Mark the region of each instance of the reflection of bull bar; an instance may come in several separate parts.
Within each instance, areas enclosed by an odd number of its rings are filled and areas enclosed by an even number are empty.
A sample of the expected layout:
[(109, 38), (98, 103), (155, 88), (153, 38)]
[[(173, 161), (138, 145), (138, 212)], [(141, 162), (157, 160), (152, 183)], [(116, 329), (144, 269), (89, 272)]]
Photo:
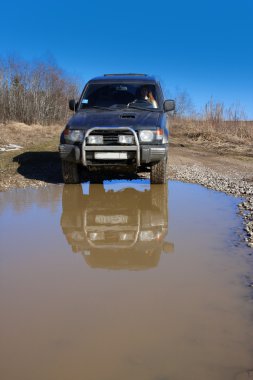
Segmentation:
[[(140, 231), (140, 225), (141, 219), (140, 214), (140, 210), (138, 210), (138, 226), (137, 226), (133, 228), (129, 227), (125, 227), (126, 230), (130, 230), (130, 228), (132, 232), (134, 229), (135, 236), (134, 241), (129, 244), (121, 245), (113, 243), (113, 248), (125, 249), (126, 247), (129, 248), (133, 247), (136, 243), (138, 239)], [(107, 248), (110, 246), (108, 245), (99, 245), (99, 246), (95, 244), (90, 240), (88, 236), (88, 232), (93, 231), (94, 231), (94, 227), (92, 226), (88, 226), (87, 223), (87, 214), (88, 210), (85, 210), (84, 221), (84, 231), (88, 241), (90, 245), (94, 248)], [(109, 227), (101, 226), (101, 228), (100, 229), (96, 227), (96, 231), (101, 230), (99, 231), (112, 230), (119, 230), (123, 227), (121, 226), (115, 226)]]

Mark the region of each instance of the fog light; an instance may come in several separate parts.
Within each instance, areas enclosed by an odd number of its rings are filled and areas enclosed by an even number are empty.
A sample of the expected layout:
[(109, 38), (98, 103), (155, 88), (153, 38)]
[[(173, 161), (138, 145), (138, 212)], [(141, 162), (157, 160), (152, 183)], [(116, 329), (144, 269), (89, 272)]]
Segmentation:
[(88, 137), (88, 142), (89, 144), (93, 144), (98, 145), (103, 144), (103, 136), (101, 135), (91, 135), (89, 136)]
[(119, 143), (124, 144), (133, 144), (133, 136), (125, 135), (119, 135), (118, 138)]

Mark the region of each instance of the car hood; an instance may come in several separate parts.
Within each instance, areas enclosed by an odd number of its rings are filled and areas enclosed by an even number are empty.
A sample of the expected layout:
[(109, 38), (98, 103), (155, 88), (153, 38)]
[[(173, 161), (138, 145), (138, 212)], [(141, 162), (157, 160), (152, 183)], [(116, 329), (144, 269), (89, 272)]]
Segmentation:
[(156, 128), (158, 124), (160, 113), (152, 111), (151, 112), (147, 111), (129, 110), (125, 111), (121, 110), (117, 111), (82, 111), (78, 112), (69, 120), (68, 125), (70, 129), (89, 129), (95, 127), (111, 127), (124, 126), (131, 127), (135, 129), (142, 129), (148, 127), (152, 127)]

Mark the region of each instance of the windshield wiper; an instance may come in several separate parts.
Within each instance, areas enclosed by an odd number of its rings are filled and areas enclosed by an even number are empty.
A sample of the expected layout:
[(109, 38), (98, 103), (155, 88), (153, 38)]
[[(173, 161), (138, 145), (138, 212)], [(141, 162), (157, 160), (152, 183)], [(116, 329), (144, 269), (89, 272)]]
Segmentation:
[(102, 110), (106, 110), (113, 111), (113, 109), (108, 107), (98, 106), (92, 106), (87, 109), (93, 109), (93, 108)]
[(126, 108), (130, 109), (130, 108), (144, 111), (153, 112), (159, 112), (160, 110), (156, 108), (147, 108), (139, 107), (134, 105), (130, 105)]

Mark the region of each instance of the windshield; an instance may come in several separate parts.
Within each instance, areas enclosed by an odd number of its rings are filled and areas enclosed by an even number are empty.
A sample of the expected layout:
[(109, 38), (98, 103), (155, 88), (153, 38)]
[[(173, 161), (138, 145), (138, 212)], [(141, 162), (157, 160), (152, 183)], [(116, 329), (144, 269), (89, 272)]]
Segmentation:
[(156, 86), (151, 84), (146, 84), (140, 83), (136, 84), (130, 83), (117, 83), (103, 84), (90, 84), (85, 91), (81, 99), (80, 104), (80, 109), (94, 108), (107, 108), (111, 109), (118, 108), (127, 108), (125, 107), (140, 109), (153, 109), (159, 107)]

